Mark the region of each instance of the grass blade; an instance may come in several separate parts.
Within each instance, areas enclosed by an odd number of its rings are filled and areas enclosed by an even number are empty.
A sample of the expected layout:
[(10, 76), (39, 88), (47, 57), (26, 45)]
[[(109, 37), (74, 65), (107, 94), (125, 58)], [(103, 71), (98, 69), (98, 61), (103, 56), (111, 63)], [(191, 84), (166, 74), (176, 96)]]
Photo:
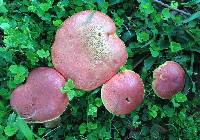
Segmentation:
[(33, 134), (30, 128), (29, 127), (22, 118), (18, 116), (16, 120), (17, 125), (20, 131), (23, 133), (27, 140), (34, 140)]
[(193, 14), (188, 18), (183, 21), (183, 23), (187, 23), (195, 19), (200, 18), (200, 11), (197, 12)]

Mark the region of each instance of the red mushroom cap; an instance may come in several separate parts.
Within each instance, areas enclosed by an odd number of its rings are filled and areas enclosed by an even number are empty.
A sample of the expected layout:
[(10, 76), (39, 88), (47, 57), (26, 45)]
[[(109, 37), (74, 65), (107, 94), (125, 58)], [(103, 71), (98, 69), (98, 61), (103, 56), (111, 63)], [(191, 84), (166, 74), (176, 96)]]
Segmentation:
[(132, 71), (128, 70), (127, 70), (122, 73), (117, 74), (110, 79), (109, 81), (104, 84), (101, 90), (101, 95), (102, 101), (106, 109), (110, 112), (117, 115), (128, 114), (130, 113), (138, 106), (143, 102), (144, 94), (144, 88), (143, 83), (139, 75)]
[(100, 86), (107, 81), (114, 75), (117, 73), (118, 69), (126, 63), (127, 57), (127, 53), (125, 49), (125, 44), (119, 39), (115, 33), (116, 29), (115, 25), (111, 18), (104, 14), (98, 11), (91, 11), (87, 10), (76, 14), (66, 20), (60, 29), (56, 33), (55, 41), (52, 47), (52, 61), (56, 70), (57, 70), (66, 78), (72, 79), (76, 87), (77, 88), (85, 90), (92, 90)]
[(161, 65), (156, 69), (154, 70), (153, 75), (154, 81), (153, 79), (152, 87), (157, 96), (158, 96), (163, 99), (169, 99), (178, 92), (179, 92), (184, 88), (185, 78), (185, 73), (183, 69), (180, 65), (173, 61), (166, 61), (165, 63)]
[(41, 68), (34, 69), (29, 75), (26, 83), (25, 84), (18, 87), (12, 92), (10, 103), (13, 109), (17, 112), (23, 117), (24, 117), (27, 122), (36, 123), (41, 123), (53, 120), (61, 115), (65, 110), (68, 104), (68, 97), (60, 92), (60, 88), (64, 87), (65, 81), (65, 80), (63, 76), (55, 70), (51, 68), (43, 67), (39, 67)]

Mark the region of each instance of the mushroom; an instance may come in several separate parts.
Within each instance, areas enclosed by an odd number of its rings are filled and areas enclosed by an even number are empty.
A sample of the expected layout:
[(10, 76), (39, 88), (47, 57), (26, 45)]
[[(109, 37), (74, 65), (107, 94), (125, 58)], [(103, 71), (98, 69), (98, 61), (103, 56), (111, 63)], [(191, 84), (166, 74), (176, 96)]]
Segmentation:
[(134, 72), (129, 70), (126, 70), (122, 73), (117, 74), (114, 76), (107, 82), (102, 86), (101, 93), (101, 98), (104, 105), (107, 110), (113, 114), (120, 115), (124, 114), (128, 114), (132, 112), (138, 106), (143, 102), (144, 94), (144, 88), (143, 83), (139, 75)]
[(55, 120), (59, 120), (57, 118), (64, 112), (67, 106), (69, 101), (67, 96), (66, 95), (61, 93), (60, 90), (64, 85), (66, 80), (65, 80), (63, 76), (54, 69), (45, 67), (41, 67), (34, 69), (29, 75), (27, 80), (25, 84), (18, 87), (12, 92), (10, 103), (12, 108), (24, 118), (26, 122), (31, 123), (42, 123), (51, 121)]
[(155, 69), (153, 73), (153, 77), (154, 79), (152, 83), (152, 87), (156, 95), (163, 99), (171, 99), (175, 94), (179, 92), (184, 88), (185, 78), (185, 73), (183, 69), (180, 65), (173, 61), (166, 61), (165, 63), (161, 65), (156, 69)]
[(127, 57), (127, 53), (123, 42), (116, 34), (116, 28), (114, 23), (111, 18), (104, 14), (98, 11), (94, 11), (86, 10), (88, 11), (83, 11), (72, 16), (65, 21), (62, 26), (57, 32), (52, 48), (52, 61), (55, 68), (58, 71), (65, 77), (73, 80), (76, 88), (89, 91), (95, 89), (100, 86), (107, 81), (113, 76), (117, 73), (118, 69), (126, 63)]

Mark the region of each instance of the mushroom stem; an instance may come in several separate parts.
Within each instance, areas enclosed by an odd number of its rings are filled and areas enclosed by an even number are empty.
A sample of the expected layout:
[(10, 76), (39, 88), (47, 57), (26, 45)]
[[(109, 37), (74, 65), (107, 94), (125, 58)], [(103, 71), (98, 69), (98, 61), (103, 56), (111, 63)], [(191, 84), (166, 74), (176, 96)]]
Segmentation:
[(60, 115), (59, 117), (55, 119), (44, 123), (44, 126), (47, 128), (52, 128), (56, 127), (60, 124), (61, 120), (61, 119)]

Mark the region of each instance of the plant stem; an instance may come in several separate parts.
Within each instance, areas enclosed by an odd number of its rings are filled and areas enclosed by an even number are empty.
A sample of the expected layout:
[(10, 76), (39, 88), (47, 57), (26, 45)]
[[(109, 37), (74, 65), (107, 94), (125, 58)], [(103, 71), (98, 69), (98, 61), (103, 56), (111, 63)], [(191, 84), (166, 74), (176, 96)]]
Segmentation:
[(166, 4), (159, 0), (153, 0), (153, 2), (157, 3), (172, 10), (176, 11), (183, 14), (187, 16), (191, 16), (191, 14), (186, 12), (182, 10), (176, 9), (172, 7), (167, 4)]

